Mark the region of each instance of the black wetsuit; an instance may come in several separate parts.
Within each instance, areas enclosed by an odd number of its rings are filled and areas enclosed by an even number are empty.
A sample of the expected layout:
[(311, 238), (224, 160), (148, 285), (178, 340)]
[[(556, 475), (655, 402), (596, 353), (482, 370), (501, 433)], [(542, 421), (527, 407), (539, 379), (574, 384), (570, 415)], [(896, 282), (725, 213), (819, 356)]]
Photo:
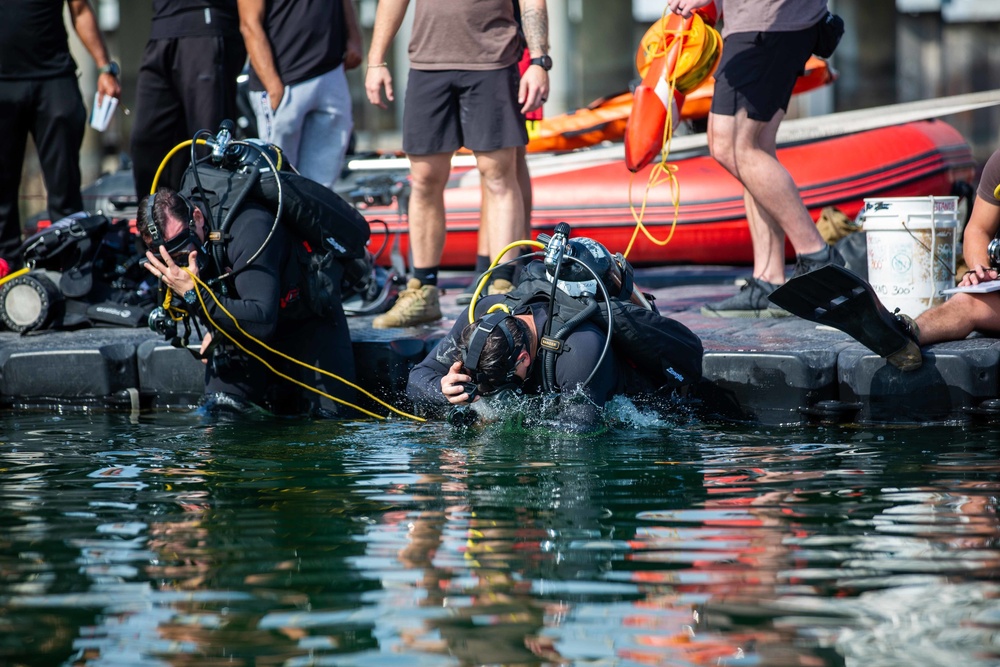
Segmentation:
[[(148, 194), (157, 169), (170, 149), (203, 129), (215, 132), (223, 119), (235, 119), (237, 115), (237, 79), (246, 59), (245, 45), (240, 32), (236, 0), (153, 0), (153, 15), (150, 36), (143, 54), (136, 85), (131, 147), (135, 185), (139, 198)], [(158, 184), (176, 188), (187, 163), (186, 154), (173, 157)]]
[[(353, 382), (355, 378), (353, 351), (346, 318), (342, 310), (333, 318), (321, 319), (314, 316), (296, 320), (284, 314), (292, 308), (302, 281), (301, 270), (291, 254), (293, 241), (280, 224), (263, 253), (244, 270), (240, 270), (257, 251), (272, 228), (274, 217), (268, 210), (252, 202), (244, 206), (232, 223), (230, 240), (225, 247), (225, 264), (238, 271), (229, 284), (228, 297), (217, 296), (245, 332), (284, 354)], [(202, 296), (207, 306), (207, 314), (222, 331), (213, 333), (216, 343), (207, 366), (205, 389), (207, 396), (219, 392), (247, 400), (278, 414), (304, 414), (321, 408), (331, 416), (347, 416), (349, 412), (333, 401), (302, 388), (280, 377), (236, 347), (222, 332), (228, 333), (250, 350), (259, 355), (280, 372), (348, 402), (355, 402), (354, 392), (338, 381), (288, 361), (247, 340), (230, 317), (223, 312), (202, 289)], [(207, 321), (204, 313), (200, 313), (202, 320)]]
[[(442, 339), (426, 358), (410, 371), (406, 393), (419, 409), (433, 414), (451, 406), (441, 391), (441, 378), (448, 373), (452, 364), (459, 359), (458, 344), (463, 330), (469, 322), (467, 307), (446, 337)], [(565, 341), (566, 350), (557, 356), (554, 367), (556, 383), (561, 393), (570, 393), (585, 382), (592, 371), (605, 343), (607, 333), (591, 322), (584, 322), (572, 331)], [(574, 404), (574, 416), (583, 426), (592, 423), (596, 416), (596, 408), (602, 406), (614, 395), (626, 393), (629, 375), (611, 348), (594, 377), (582, 391), (592, 401), (587, 409)], [(542, 394), (543, 369), (540, 359), (536, 356), (523, 389), (526, 394)], [(529, 306), (538, 332), (543, 332), (547, 316), (547, 304), (537, 303)], [(502, 295), (486, 296), (476, 302), (476, 316), (481, 318), (491, 306), (504, 300)]]
[(76, 76), (76, 65), (70, 53), (63, 15), (65, 0), (19, 0), (0, 2), (0, 258), (12, 259), (21, 243), (18, 195), (28, 134), (34, 139), (46, 187), (48, 212), (51, 219), (56, 220), (83, 209), (79, 160), (86, 121), (86, 112)]

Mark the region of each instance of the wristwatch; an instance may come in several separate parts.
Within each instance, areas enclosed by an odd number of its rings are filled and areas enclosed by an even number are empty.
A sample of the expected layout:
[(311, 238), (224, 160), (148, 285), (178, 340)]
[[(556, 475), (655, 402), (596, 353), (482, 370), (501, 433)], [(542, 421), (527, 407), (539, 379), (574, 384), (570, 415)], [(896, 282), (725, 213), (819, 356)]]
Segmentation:
[(183, 293), (183, 298), (186, 303), (190, 305), (196, 304), (198, 300), (197, 290), (193, 288)]
[(109, 61), (109, 63), (99, 69), (99, 73), (102, 74), (108, 73), (117, 78), (120, 74), (120, 68), (117, 62), (113, 61)]
[(530, 65), (537, 65), (541, 67), (546, 71), (551, 70), (552, 66), (552, 60), (550, 56), (546, 54), (539, 57), (532, 58), (529, 62)]

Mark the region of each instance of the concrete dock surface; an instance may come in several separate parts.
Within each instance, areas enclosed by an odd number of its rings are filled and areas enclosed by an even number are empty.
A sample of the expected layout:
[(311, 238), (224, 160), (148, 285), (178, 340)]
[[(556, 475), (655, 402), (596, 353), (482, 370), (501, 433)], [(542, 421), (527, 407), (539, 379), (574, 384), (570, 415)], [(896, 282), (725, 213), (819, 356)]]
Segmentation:
[[(736, 293), (739, 279), (750, 275), (747, 267), (679, 266), (636, 270), (636, 284), (654, 296), (660, 312), (681, 321), (701, 337), (705, 350), (702, 381), (689, 388), (684, 399), (701, 419), (774, 425), (821, 423), (897, 424), (959, 422), (1000, 419), (1000, 340), (981, 336), (925, 347), (923, 367), (904, 374), (842, 332), (791, 316), (760, 320), (710, 318), (699, 313), (702, 306)], [(73, 331), (45, 331), (23, 336), (9, 331), (0, 332), (0, 409), (99, 409), (126, 410), (189, 409), (200, 403), (204, 368), (187, 350), (176, 348), (148, 329), (95, 328)], [(446, 272), (441, 276), (443, 319), (435, 324), (402, 329), (377, 330), (370, 327), (372, 316), (349, 317), (359, 385), (394, 406), (408, 409), (404, 393), (409, 368), (422, 359), (464, 310), (455, 300), (473, 277), (472, 273)]]

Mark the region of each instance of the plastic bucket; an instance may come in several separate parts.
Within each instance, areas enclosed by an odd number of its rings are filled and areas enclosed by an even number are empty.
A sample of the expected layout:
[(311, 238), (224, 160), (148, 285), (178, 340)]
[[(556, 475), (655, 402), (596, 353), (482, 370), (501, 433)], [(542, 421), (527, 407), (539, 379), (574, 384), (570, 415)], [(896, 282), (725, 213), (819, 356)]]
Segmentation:
[(940, 295), (940, 291), (954, 286), (956, 238), (958, 225), (958, 196), (865, 199), (862, 214), (862, 227), (866, 234), (869, 282), (884, 305), (891, 311), (897, 309), (913, 317), (934, 306), (944, 302), (946, 297)]

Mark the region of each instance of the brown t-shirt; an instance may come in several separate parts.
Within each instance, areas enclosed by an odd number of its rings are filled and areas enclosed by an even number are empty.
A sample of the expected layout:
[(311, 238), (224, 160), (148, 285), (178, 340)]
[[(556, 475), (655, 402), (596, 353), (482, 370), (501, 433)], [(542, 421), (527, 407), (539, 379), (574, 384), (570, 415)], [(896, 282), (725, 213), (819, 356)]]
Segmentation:
[(785, 32), (801, 30), (816, 24), (827, 14), (827, 0), (724, 0), (722, 4), (723, 10), (723, 36), (733, 33), (758, 32)]
[(491, 70), (502, 69), (518, 62), (522, 51), (522, 44), (511, 0), (416, 0), (413, 29), (409, 49), (411, 68), (419, 70)]
[(1000, 202), (995, 195), (995, 191), (1000, 184), (1000, 150), (996, 150), (991, 156), (984, 167), (977, 191), (978, 197), (993, 205), (1000, 205)]

